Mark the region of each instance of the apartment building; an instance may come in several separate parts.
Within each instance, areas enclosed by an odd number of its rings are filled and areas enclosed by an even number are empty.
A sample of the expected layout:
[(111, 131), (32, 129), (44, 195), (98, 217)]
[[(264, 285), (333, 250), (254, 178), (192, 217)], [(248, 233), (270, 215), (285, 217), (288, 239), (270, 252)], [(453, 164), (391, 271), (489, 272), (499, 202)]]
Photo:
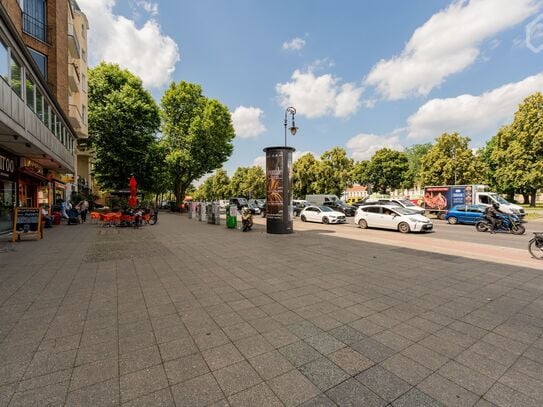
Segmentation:
[[(68, 0), (0, 0), (0, 232), (11, 229), (14, 206), (35, 207), (45, 204), (52, 205), (59, 199), (66, 199), (73, 188), (67, 183), (77, 171), (76, 154), (77, 140), (86, 137), (87, 131), (85, 114), (82, 107), (86, 105), (86, 95), (81, 66), (86, 67), (83, 63), (82, 49), (79, 35), (84, 35), (86, 54), (86, 32), (88, 24), (74, 1)], [(71, 83), (75, 74), (79, 80), (77, 90)], [(70, 110), (70, 104), (77, 107)], [(77, 62), (79, 71), (75, 67)]]

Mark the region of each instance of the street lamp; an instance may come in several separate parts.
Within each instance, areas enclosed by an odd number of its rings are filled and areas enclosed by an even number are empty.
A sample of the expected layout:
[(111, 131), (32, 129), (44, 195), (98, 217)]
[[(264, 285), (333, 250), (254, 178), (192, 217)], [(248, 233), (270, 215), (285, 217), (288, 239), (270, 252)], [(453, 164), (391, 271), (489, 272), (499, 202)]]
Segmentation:
[(285, 148), (286, 146), (287, 148), (287, 123), (288, 125), (287, 117), (289, 112), (291, 115), (291, 126), (289, 129), (292, 135), (295, 136), (297, 132), (298, 128), (295, 124), (295, 120), (294, 118), (296, 113), (296, 109), (293, 107), (289, 107), (285, 110), (284, 125)]

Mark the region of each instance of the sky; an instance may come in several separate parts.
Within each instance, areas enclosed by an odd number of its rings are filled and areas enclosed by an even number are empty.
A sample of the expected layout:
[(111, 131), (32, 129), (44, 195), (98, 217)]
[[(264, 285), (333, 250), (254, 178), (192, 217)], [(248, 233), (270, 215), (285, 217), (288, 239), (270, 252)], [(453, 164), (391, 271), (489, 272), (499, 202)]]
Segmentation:
[(472, 139), (472, 148), (482, 147), (503, 124), (511, 123), (518, 104), (535, 91), (543, 91), (543, 0), (337, 0), (272, 0), (76, 0), (89, 19), (89, 62), (91, 66), (103, 61), (116, 63), (138, 75), (158, 102), (171, 82), (184, 80), (202, 85), (204, 94), (225, 104), (231, 112), (236, 134), (233, 154), (224, 167), (231, 175), (238, 166), (264, 165), (263, 148), (284, 144), (284, 116), (286, 107), (295, 106), (298, 134), (288, 137), (288, 145), (296, 148), (295, 159), (307, 151), (317, 155), (336, 146), (343, 147), (355, 161), (371, 158), (376, 150), (385, 147), (401, 150), (414, 144), (430, 142), (444, 132), (457, 132)]

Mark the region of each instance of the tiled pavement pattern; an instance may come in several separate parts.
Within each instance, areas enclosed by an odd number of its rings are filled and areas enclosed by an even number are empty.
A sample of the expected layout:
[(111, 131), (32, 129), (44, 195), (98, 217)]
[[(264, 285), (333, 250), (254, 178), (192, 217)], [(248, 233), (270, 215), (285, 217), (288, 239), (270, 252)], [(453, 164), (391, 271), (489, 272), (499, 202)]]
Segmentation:
[(196, 222), (179, 215), (161, 214), (158, 225), (139, 229), (100, 229), (96, 225), (62, 226), (49, 231), (44, 241), (17, 243), (14, 251), (0, 254), (0, 406), (298, 406), (464, 406), (543, 406), (543, 272), (327, 237), (314, 231), (285, 236), (266, 235), (261, 227), (249, 233)]

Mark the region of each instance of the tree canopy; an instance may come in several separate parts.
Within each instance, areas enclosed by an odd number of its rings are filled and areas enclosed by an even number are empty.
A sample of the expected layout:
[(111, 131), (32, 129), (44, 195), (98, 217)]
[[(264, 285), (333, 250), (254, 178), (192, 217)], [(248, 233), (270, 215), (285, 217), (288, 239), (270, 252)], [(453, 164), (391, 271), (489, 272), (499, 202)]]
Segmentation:
[(485, 167), (481, 158), (473, 153), (469, 146), (470, 139), (467, 137), (463, 137), (456, 133), (444, 133), (436, 139), (436, 142), (420, 160), (420, 178), (423, 185), (456, 185), (485, 182)]
[(375, 189), (382, 193), (386, 193), (390, 189), (395, 189), (399, 188), (403, 185), (409, 166), (408, 158), (405, 153), (387, 148), (384, 148), (377, 151), (368, 163), (366, 173), (369, 181)]
[(315, 184), (318, 177), (318, 160), (310, 153), (306, 153), (300, 157), (293, 163), (292, 176), (293, 197), (304, 198), (308, 194), (312, 194), (316, 193)]
[(164, 141), (166, 148), (166, 160), (173, 183), (175, 195), (178, 202), (182, 201), (187, 188), (193, 181), (218, 168), (226, 161), (233, 151), (233, 141), (235, 134), (230, 113), (225, 105), (214, 99), (208, 99), (203, 95), (201, 86), (182, 81), (178, 83), (172, 83), (165, 93), (161, 101), (162, 111)]
[(316, 193), (334, 194), (340, 197), (346, 189), (352, 185), (350, 177), (353, 165), (353, 160), (347, 156), (347, 152), (342, 147), (334, 147), (333, 149), (326, 151), (321, 155), (321, 159), (318, 164), (317, 171), (318, 176), (314, 183)]
[(89, 110), (88, 118), (89, 128), (89, 143), (96, 149), (95, 172), (95, 177), (99, 185), (105, 189), (126, 189), (131, 175), (135, 176), (141, 189), (152, 189), (154, 175), (149, 170), (158, 166), (149, 161), (153, 158), (157, 158), (156, 154), (149, 155), (150, 148), (156, 141), (155, 137), (160, 125), (160, 117), (158, 107), (151, 95), (144, 89), (140, 79), (127, 70), (123, 70), (116, 64), (102, 63), (89, 70), (89, 84), (88, 88)]

